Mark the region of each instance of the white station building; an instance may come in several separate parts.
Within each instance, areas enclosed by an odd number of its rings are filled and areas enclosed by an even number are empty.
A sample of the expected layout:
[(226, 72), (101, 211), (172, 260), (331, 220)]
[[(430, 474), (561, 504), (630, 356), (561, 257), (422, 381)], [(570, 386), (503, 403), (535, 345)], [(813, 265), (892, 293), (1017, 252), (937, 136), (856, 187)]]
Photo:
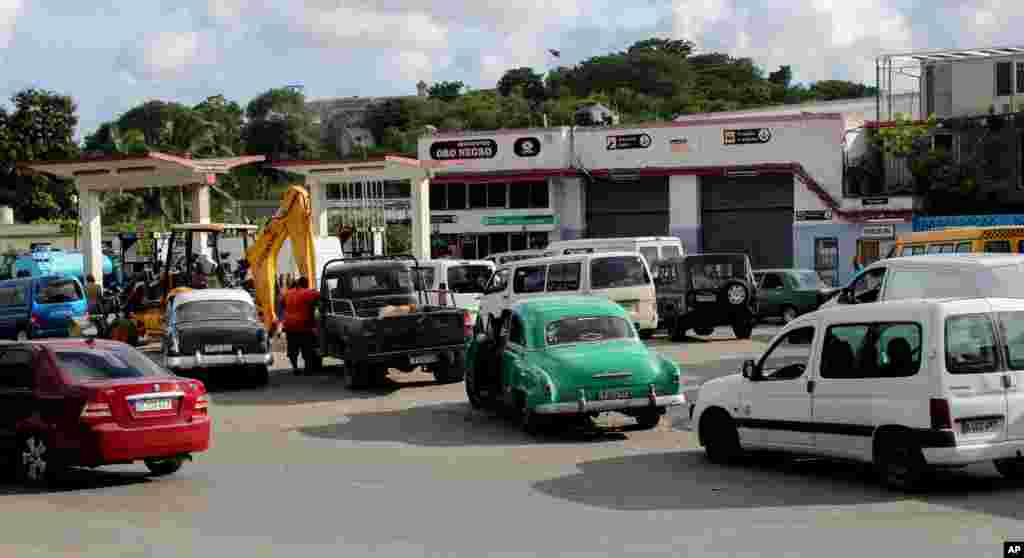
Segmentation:
[(913, 199), (910, 195), (871, 198), (844, 196), (844, 151), (860, 149), (863, 115), (844, 106), (841, 112), (792, 111), (688, 116), (674, 122), (637, 126), (528, 129), (433, 134), (419, 139), (419, 161), (450, 164), (431, 179), (430, 202), (434, 254), (478, 259), (494, 252), (539, 247), (558, 239), (634, 236), (679, 236), (687, 252), (745, 251), (756, 268), (793, 267), (817, 270), (827, 280), (839, 285), (851, 277), (853, 257), (861, 253), (868, 262), (887, 252), (897, 234), (910, 231)]

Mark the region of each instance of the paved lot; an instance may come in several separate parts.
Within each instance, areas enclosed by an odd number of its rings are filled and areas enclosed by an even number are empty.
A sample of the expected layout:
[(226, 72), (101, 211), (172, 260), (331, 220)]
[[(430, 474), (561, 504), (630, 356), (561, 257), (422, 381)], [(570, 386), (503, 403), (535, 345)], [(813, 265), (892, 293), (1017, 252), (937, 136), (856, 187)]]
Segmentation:
[[(333, 376), (298, 377), (281, 372), (262, 390), (218, 390), (214, 398), (215, 447), (172, 477), (150, 481), (139, 466), (72, 472), (59, 489), (39, 494), (8, 485), (0, 486), (0, 556), (341, 556), (739, 556), (1001, 556), (1002, 540), (1024, 537), (1019, 501), (1024, 491), (997, 478), (989, 466), (945, 476), (932, 493), (911, 497), (887, 492), (866, 478), (859, 467), (818, 460), (755, 460), (728, 469), (707, 463), (678, 413), (653, 431), (632, 432), (629, 419), (605, 421), (600, 429), (531, 439), (500, 418), (472, 411), (465, 402), (462, 384), (438, 386), (425, 374), (393, 375), (390, 384), (374, 392), (348, 393)], [(736, 341), (726, 333), (676, 344), (657, 338), (650, 344), (681, 362), (692, 382), (735, 371), (745, 355), (761, 351), (775, 328), (759, 328), (750, 341)]]

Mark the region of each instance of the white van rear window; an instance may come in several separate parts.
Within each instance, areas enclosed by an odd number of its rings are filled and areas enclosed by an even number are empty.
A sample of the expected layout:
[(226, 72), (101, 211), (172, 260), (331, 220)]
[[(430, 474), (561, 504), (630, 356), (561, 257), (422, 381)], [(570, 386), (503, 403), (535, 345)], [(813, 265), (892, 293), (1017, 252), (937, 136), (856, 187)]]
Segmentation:
[(647, 285), (652, 282), (642, 261), (639, 256), (612, 256), (608, 257), (596, 258), (591, 261), (591, 289), (597, 289), (620, 288)]
[(945, 330), (946, 366), (948, 372), (952, 374), (967, 374), (996, 372), (998, 364), (995, 337), (990, 317), (985, 314), (972, 314), (949, 317), (946, 321)]

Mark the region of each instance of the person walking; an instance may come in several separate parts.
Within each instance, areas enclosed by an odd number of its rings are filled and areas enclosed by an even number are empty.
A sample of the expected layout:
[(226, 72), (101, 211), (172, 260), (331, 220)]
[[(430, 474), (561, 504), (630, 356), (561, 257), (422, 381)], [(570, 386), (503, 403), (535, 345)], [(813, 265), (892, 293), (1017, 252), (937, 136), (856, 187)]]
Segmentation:
[[(284, 321), (283, 328), (286, 336), (288, 357), (292, 364), (296, 375), (311, 374), (319, 370), (316, 352), (316, 324), (315, 313), (320, 294), (317, 290), (309, 288), (309, 279), (303, 276), (298, 279), (294, 288), (288, 290), (284, 297)], [(298, 359), (300, 353), (304, 362), (304, 369), (299, 370)]]
[(88, 274), (86, 280), (86, 285), (85, 290), (87, 301), (89, 314), (91, 315), (100, 313), (100, 305), (103, 293), (102, 287), (97, 282), (93, 274)]

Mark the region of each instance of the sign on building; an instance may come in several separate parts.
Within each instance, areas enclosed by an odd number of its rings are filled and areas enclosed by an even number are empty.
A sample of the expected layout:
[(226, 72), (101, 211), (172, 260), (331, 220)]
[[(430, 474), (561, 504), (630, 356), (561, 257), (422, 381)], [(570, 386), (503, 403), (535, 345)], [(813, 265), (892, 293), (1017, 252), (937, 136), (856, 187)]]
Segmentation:
[(476, 139), (472, 140), (442, 141), (431, 144), (430, 149), (431, 158), (435, 160), (487, 159), (495, 158), (499, 149), (497, 143), (491, 139)]
[(867, 239), (875, 239), (884, 240), (893, 239), (895, 236), (895, 228), (894, 224), (874, 224), (872, 225), (864, 225), (862, 232), (862, 238)]
[(736, 145), (759, 144), (768, 143), (773, 136), (769, 128), (751, 128), (747, 129), (723, 129), (723, 145)]
[(645, 149), (650, 147), (652, 143), (651, 135), (644, 133), (639, 134), (613, 135), (606, 137), (606, 150)]
[(513, 150), (516, 155), (522, 157), (534, 157), (540, 154), (541, 148), (541, 143), (539, 139), (534, 137), (524, 137), (516, 140), (513, 146)]

